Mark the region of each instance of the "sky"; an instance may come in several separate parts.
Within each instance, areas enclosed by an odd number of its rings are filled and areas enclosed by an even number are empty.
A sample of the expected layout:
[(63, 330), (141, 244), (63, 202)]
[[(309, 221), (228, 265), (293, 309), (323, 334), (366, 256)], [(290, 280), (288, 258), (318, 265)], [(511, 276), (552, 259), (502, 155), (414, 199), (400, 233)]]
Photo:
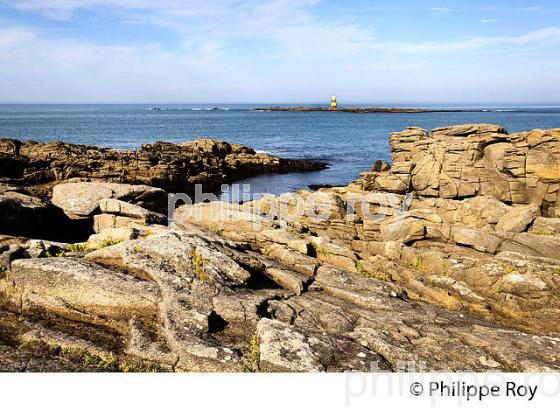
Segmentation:
[(554, 0), (437, 0), (368, 0), (0, 0), (0, 103), (313, 103), (327, 100), (335, 93), (341, 103), (537, 103), (552, 104), (560, 102), (560, 1)]

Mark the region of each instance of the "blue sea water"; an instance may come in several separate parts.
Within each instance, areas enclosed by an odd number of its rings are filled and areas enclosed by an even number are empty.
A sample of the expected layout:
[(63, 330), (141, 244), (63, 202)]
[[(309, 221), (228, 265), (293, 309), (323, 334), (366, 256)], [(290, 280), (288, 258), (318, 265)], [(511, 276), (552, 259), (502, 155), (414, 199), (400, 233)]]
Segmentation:
[(201, 138), (212, 138), (242, 144), (286, 158), (301, 158), (326, 161), (330, 168), (319, 172), (261, 176), (240, 182), (251, 183), (252, 193), (279, 193), (296, 190), (311, 184), (344, 185), (358, 177), (360, 172), (368, 170), (376, 159), (389, 160), (388, 136), (390, 132), (401, 130), (408, 126), (418, 126), (429, 130), (436, 127), (467, 123), (491, 123), (503, 125), (510, 133), (539, 128), (560, 128), (560, 106), (477, 106), (463, 107), (448, 105), (437, 108), (474, 108), (487, 110), (483, 112), (397, 114), (364, 114), (317, 112), (281, 112), (251, 111), (256, 105), (205, 105), (185, 104), (176, 105), (0, 105), (0, 136), (26, 140), (47, 141), (60, 140), (72, 143), (89, 144), (120, 149), (138, 148), (142, 144), (162, 140), (176, 143)]

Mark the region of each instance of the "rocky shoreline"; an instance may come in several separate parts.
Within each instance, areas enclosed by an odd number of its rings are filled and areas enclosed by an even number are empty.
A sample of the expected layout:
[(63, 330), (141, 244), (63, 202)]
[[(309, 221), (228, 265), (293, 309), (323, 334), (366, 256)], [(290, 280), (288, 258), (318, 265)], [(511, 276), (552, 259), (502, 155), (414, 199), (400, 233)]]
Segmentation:
[(75, 220), (86, 219), (89, 215), (62, 213), (56, 197), (52, 198), (57, 191), (54, 187), (62, 182), (113, 182), (115, 186), (103, 189), (118, 189), (117, 184), (142, 185), (137, 192), (126, 190), (114, 195), (160, 212), (167, 212), (167, 192), (178, 192), (192, 195), (197, 184), (201, 184), (205, 192), (218, 192), (221, 185), (244, 178), (270, 173), (304, 172), (325, 169), (327, 164), (320, 162), (280, 158), (264, 153), (259, 153), (245, 146), (214, 140), (204, 139), (178, 144), (160, 142), (142, 145), (139, 150), (117, 150), (58, 142), (40, 143), (32, 141), (26, 142), (5, 138), (0, 140), (0, 194), (3, 199), (0, 203), (0, 211), (4, 217), (0, 222), (0, 233), (60, 240), (65, 239), (80, 239), (84, 231), (91, 231), (91, 223), (80, 223)]
[[(396, 371), (547, 371), (560, 369), (560, 296), (560, 129), (508, 134), (502, 127), (488, 124), (470, 124), (427, 131), (414, 127), (389, 135), (392, 165), (377, 161), (351, 185), (260, 198), (242, 205), (217, 202), (178, 206), (172, 220), (160, 212), (166, 179), (173, 186), (186, 177), (189, 182), (222, 177), (215, 164), (231, 164), (232, 158), (246, 158), (235, 169), (256, 169), (271, 160), (277, 170), (282, 160), (260, 157), (248, 148), (209, 149), (193, 172), (188, 164), (174, 162), (160, 149), (158, 159), (168, 165), (151, 174), (150, 166), (114, 166), (129, 157), (111, 151), (91, 157), (65, 145), (51, 145), (47, 151), (79, 153), (92, 161), (75, 160), (69, 168), (36, 153), (34, 147), (4, 139), (0, 144), (0, 177), (26, 187), (4, 186), (0, 192), (0, 208), (12, 210), (1, 229), (16, 227), (0, 240), (0, 371), (368, 371), (372, 369)], [(54, 207), (69, 220), (91, 225), (92, 234), (78, 242), (48, 240), (17, 233), (44, 207)]]
[(152, 144), (143, 144), (139, 150), (118, 150), (58, 142), (41, 143), (32, 141), (26, 142), (5, 138), (0, 140), (0, 183), (17, 185), (26, 188), (35, 195), (45, 198), (50, 198), (53, 184), (72, 179), (87, 181), (97, 181), (147, 185), (171, 192), (191, 192), (195, 184), (203, 184), (206, 190), (218, 189), (222, 184), (249, 177), (270, 173), (302, 172), (326, 169), (327, 163), (275, 157), (265, 153), (258, 153), (251, 148), (242, 145), (207, 139), (203, 139), (176, 144), (165, 142), (156, 142)]
[(258, 107), (251, 110), (256, 111), (277, 111), (300, 112), (342, 112), (359, 114), (364, 113), (442, 113), (465, 112), (482, 112), (485, 110), (477, 109), (436, 109), (414, 108), (400, 108), (394, 107), (390, 108), (380, 107), (365, 107), (361, 108), (357, 107), (340, 107), (336, 108), (326, 107), (284, 107), (274, 106), (272, 107)]

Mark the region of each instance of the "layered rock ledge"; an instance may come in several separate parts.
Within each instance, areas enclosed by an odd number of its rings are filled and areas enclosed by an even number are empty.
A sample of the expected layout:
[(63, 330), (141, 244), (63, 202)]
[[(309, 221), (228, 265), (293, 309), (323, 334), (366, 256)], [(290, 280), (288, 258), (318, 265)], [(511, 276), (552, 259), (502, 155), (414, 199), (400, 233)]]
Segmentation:
[[(241, 205), (218, 202), (178, 207), (169, 225), (166, 216), (145, 208), (149, 203), (137, 195), (150, 187), (128, 186), (97, 187), (95, 183), (75, 189), (62, 186), (67, 204), (80, 204), (65, 211), (77, 217), (84, 213), (93, 214), (94, 233), (84, 242), (72, 244), (14, 237), (0, 238), (0, 370), (189, 371), (344, 371), (348, 370), (433, 371), (558, 371), (560, 367), (559, 287), (560, 283), (560, 220), (557, 216), (560, 154), (560, 129), (508, 135), (501, 127), (483, 124), (452, 127), (427, 132), (416, 128), (390, 135), (393, 165), (378, 162), (350, 186), (264, 197)], [(81, 204), (84, 196), (95, 204)]]
[(126, 150), (120, 151), (92, 146), (71, 144), (60, 142), (40, 143), (31, 141), (23, 142), (12, 139), (0, 139), (0, 182), (22, 186), (27, 188), (36, 195), (45, 197), (49, 196), (52, 185), (62, 181), (73, 179), (148, 185), (172, 192), (190, 192), (196, 184), (203, 184), (206, 192), (219, 188), (220, 184), (231, 182), (237, 179), (268, 173), (277, 173), (326, 169), (326, 164), (318, 162), (280, 158), (264, 153), (257, 153), (252, 148), (215, 140), (204, 139), (176, 144), (161, 142), (142, 145), (140, 149), (135, 151)]

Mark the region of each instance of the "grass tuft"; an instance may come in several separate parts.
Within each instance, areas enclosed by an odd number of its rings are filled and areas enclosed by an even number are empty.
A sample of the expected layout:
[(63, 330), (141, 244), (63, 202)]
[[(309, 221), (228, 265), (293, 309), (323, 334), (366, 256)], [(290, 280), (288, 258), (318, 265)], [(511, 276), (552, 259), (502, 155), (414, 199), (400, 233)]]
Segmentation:
[(114, 372), (135, 373), (158, 372), (163, 370), (158, 364), (150, 364), (131, 362), (117, 358), (118, 357), (111, 355), (107, 360), (85, 349), (75, 348), (70, 348), (66, 347), (61, 349), (60, 355), (74, 361), (78, 360), (82, 362), (84, 366), (88, 367), (90, 366), (99, 367), (105, 370)]
[(68, 252), (75, 253), (79, 253), (86, 252), (90, 251), (90, 248), (87, 247), (83, 244), (77, 243), (75, 244), (70, 244), (68, 247)]
[(422, 258), (420, 255), (416, 254), (414, 258), (413, 265), (415, 268), (421, 271), (424, 271), (423, 259)]
[(510, 265), (505, 263), (501, 263), (502, 268), (505, 274), (509, 274), (513, 272), (515, 269), (514, 267)]
[(529, 232), (530, 234), (539, 235), (549, 236), (553, 236), (558, 235), (555, 233), (550, 231), (542, 230), (534, 230)]
[(188, 255), (193, 266), (200, 280), (205, 281), (207, 281), (209, 278), (208, 274), (205, 272), (204, 267), (204, 261), (203, 257), (199, 253), (194, 250), (191, 250)]
[(447, 259), (443, 258), (441, 260), (441, 272), (443, 275), (447, 275), (448, 273), (448, 268)]
[(364, 278), (381, 280), (382, 281), (390, 282), (392, 280), (391, 279), (390, 275), (384, 272), (376, 270), (377, 271), (371, 272), (369, 271), (365, 268), (364, 263), (362, 260), (357, 260), (355, 264), (357, 270), (359, 274), (363, 276)]
[(245, 369), (245, 371), (250, 372), (254, 372), (258, 371), (259, 362), (260, 356), (260, 351), (256, 333), (252, 335), (251, 341), (250, 350), (247, 355), (247, 362), (248, 366)]

